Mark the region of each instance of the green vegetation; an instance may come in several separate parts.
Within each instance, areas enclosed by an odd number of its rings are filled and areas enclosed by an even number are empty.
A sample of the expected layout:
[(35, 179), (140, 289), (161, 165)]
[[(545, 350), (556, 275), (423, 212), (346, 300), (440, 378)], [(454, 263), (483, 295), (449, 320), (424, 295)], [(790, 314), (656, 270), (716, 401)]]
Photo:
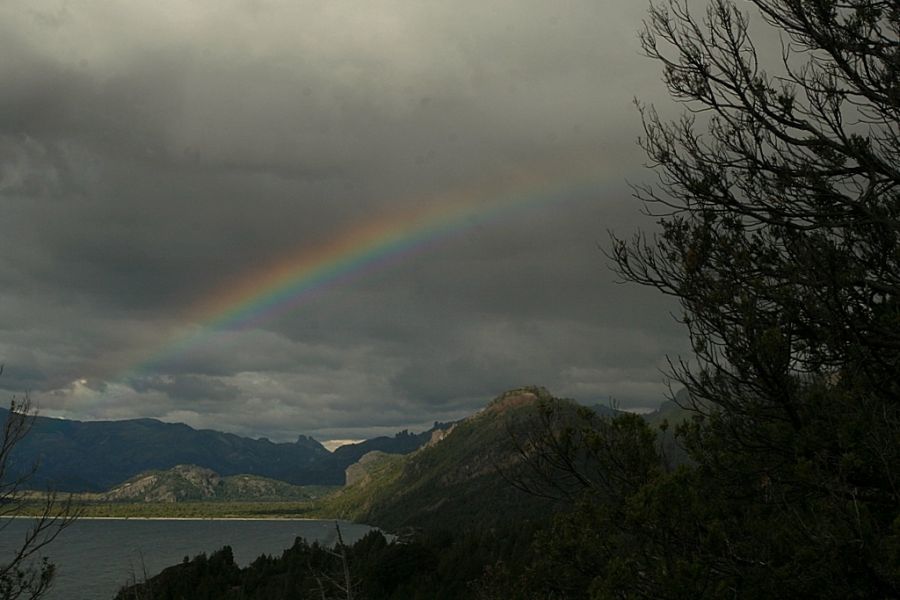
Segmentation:
[(402, 473), (405, 460), (403, 456), (373, 452), (364, 456), (358, 467), (366, 473), (359, 481), (322, 498), (316, 505), (317, 512), (330, 517), (366, 523), (366, 515), (380, 498), (389, 497), (398, 484), (398, 480)]
[[(592, 568), (588, 585), (594, 597), (886, 598), (900, 596), (900, 313), (900, 71), (897, 67), (900, 12), (895, 1), (755, 0), (755, 27), (773, 26), (785, 45), (781, 63), (764, 65), (750, 33), (751, 19), (729, 1), (715, 1), (701, 18), (680, 0), (654, 6), (641, 38), (645, 52), (663, 65), (665, 82), (672, 96), (703, 117), (667, 122), (645, 106), (643, 146), (659, 173), (659, 185), (639, 188), (636, 193), (659, 218), (659, 235), (614, 241), (612, 254), (622, 278), (658, 289), (679, 299), (694, 353), (690, 361), (674, 363), (671, 376), (687, 388), (691, 420), (677, 430), (692, 465), (668, 470), (649, 457), (631, 489), (590, 482), (579, 512), (563, 519), (571, 532), (587, 523), (602, 542), (589, 544)], [(634, 452), (647, 447), (635, 433)]]
[[(148, 518), (171, 519), (184, 518), (201, 519), (240, 518), (328, 518), (328, 515), (323, 515), (313, 501), (246, 501), (242, 502), (228, 501), (191, 501), (175, 503), (167, 503), (82, 501), (78, 505), (80, 518)], [(42, 504), (37, 503), (24, 503), (16, 512), (16, 516), (39, 516)]]
[[(583, 516), (585, 495), (573, 500), (580, 487), (555, 478), (555, 482), (573, 491), (573, 498), (549, 500), (524, 491), (547, 492), (540, 479), (530, 475), (535, 465), (521, 451), (529, 447), (536, 459), (548, 456), (547, 436), (570, 440), (572, 449), (594, 444), (594, 451), (581, 452), (570, 463), (588, 471), (618, 476), (623, 468), (632, 483), (622, 487), (631, 491), (642, 479), (662, 473), (659, 436), (639, 415), (600, 416), (569, 401), (556, 399), (540, 388), (522, 388), (502, 394), (482, 411), (461, 422), (440, 441), (407, 456), (372, 453), (363, 458), (352, 484), (305, 507), (304, 516), (339, 516), (381, 525), (400, 535), (392, 544), (375, 532), (346, 550), (356, 596), (370, 599), (445, 598), (472, 598), (477, 599), (578, 597), (590, 584), (591, 561), (596, 555), (597, 532)], [(279, 557), (261, 557), (245, 569), (234, 566), (228, 549), (172, 567), (141, 585), (121, 592), (119, 597), (266, 598), (272, 599), (342, 597), (333, 582), (340, 582), (341, 562), (334, 551), (300, 541)], [(595, 444), (600, 440), (615, 441), (607, 446)]]
[[(439, 442), (424, 447), (406, 456), (379, 455), (363, 466), (367, 475), (319, 503), (320, 513), (376, 525), (390, 531), (407, 526), (424, 526), (437, 523), (444, 527), (462, 527), (531, 517), (545, 512), (555, 503), (527, 493), (510, 484), (508, 479), (515, 477), (519, 459), (511, 429), (528, 422), (537, 413), (539, 402), (551, 399), (546, 389), (530, 387), (510, 391), (497, 398), (483, 410), (453, 426)], [(578, 405), (565, 401), (565, 409), (574, 413)]]
[(261, 502), (247, 501), (243, 502), (225, 501), (202, 502), (201, 500), (175, 503), (113, 502), (89, 502), (81, 505), (81, 513), (83, 517), (126, 518), (195, 518), (200, 519), (211, 518), (317, 518), (312, 509), (312, 503), (308, 501), (271, 501)]
[[(398, 543), (389, 543), (380, 532), (374, 531), (346, 550), (347, 564), (350, 570), (352, 597), (370, 600), (451, 600), (461, 598), (489, 598), (483, 592), (491, 589), (491, 578), (485, 578), (484, 564), (524, 563), (533, 529), (528, 523), (524, 523), (515, 528), (471, 530), (461, 534), (438, 531), (423, 532)], [(330, 549), (298, 539), (292, 548), (285, 550), (280, 557), (262, 556), (243, 570), (235, 565), (231, 549), (227, 547), (208, 556), (201, 555), (165, 570), (147, 582), (121, 590), (116, 600), (140, 598), (189, 598), (193, 600), (291, 600), (351, 597), (339, 588), (343, 580), (341, 555)], [(511, 588), (506, 598), (521, 598)]]
[[(296, 486), (267, 478), (250, 475), (240, 475), (221, 477), (213, 471), (190, 465), (180, 465), (168, 470), (144, 472), (104, 493), (84, 493), (71, 495), (71, 499), (78, 507), (80, 516), (94, 518), (313, 518), (322, 514), (315, 501), (337, 490), (337, 486)], [(21, 503), (15, 513), (21, 516), (32, 516), (40, 513), (47, 501), (47, 494), (40, 492), (29, 492), (20, 495)]]
[(178, 465), (170, 469), (149, 471), (136, 476), (104, 493), (96, 496), (101, 500), (112, 501), (176, 502), (203, 500), (238, 501), (263, 501), (308, 500), (321, 494), (316, 493), (323, 489), (330, 489), (323, 486), (297, 486), (260, 476), (243, 474), (223, 477), (211, 470), (191, 465)]

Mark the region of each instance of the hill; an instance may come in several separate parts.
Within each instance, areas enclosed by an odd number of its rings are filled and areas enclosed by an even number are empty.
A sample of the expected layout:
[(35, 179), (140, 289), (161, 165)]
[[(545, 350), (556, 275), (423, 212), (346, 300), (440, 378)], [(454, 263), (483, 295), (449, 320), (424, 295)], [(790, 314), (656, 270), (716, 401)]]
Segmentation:
[[(565, 503), (526, 493), (520, 489), (528, 474), (519, 449), (513, 439), (514, 435), (522, 441), (543, 425), (539, 417), (539, 405), (546, 402), (555, 407), (554, 428), (571, 424), (582, 428), (586, 423), (581, 415), (586, 411), (600, 417), (614, 417), (623, 413), (603, 404), (584, 408), (573, 401), (555, 398), (543, 387), (525, 387), (504, 392), (475, 414), (444, 429), (434, 428), (431, 440), (420, 448), (404, 456), (378, 451), (366, 454), (346, 471), (346, 487), (323, 500), (322, 513), (367, 523), (392, 530), (408, 526), (428, 526), (436, 523), (448, 527), (482, 521), (526, 519), (560, 507)], [(665, 419), (674, 426), (691, 414), (672, 402), (665, 402), (658, 410), (643, 416), (654, 429)], [(660, 432), (660, 442), (674, 463), (686, 460), (673, 437), (673, 428)]]
[(214, 471), (193, 465), (178, 465), (170, 469), (142, 473), (118, 485), (101, 495), (102, 499), (108, 501), (151, 502), (178, 502), (195, 500), (260, 501), (269, 500), (308, 499), (312, 496), (302, 487), (259, 476), (243, 474), (223, 477)]
[(347, 471), (348, 486), (323, 501), (323, 512), (393, 530), (408, 526), (425, 526), (439, 520), (442, 526), (452, 527), (458, 524), (501, 519), (510, 520), (537, 515), (553, 506), (555, 501), (525, 493), (509, 482), (508, 478), (515, 478), (520, 467), (518, 452), (510, 435), (510, 422), (522, 423), (536, 415), (539, 400), (556, 400), (565, 410), (574, 412), (579, 407), (573, 402), (554, 399), (544, 388), (528, 387), (509, 391), (495, 399), (484, 409), (436, 434), (428, 444), (405, 456), (376, 452), (367, 454)]

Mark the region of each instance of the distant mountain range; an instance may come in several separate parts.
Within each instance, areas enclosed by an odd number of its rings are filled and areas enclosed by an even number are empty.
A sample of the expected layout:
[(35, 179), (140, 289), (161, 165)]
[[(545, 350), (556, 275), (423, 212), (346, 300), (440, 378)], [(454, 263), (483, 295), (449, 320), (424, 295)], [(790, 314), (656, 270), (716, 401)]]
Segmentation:
[[(103, 492), (145, 471), (169, 469), (177, 465), (194, 465), (215, 471), (222, 476), (245, 474), (270, 478), (296, 485), (340, 485), (344, 483), (345, 469), (369, 451), (378, 450), (399, 454), (411, 452), (431, 437), (431, 430), (417, 435), (404, 431), (393, 437), (381, 437), (342, 447), (333, 454), (311, 437), (300, 436), (293, 443), (274, 443), (266, 439), (253, 439), (211, 430), (198, 430), (184, 424), (162, 422), (151, 418), (116, 421), (83, 421), (36, 417), (29, 433), (13, 450), (9, 477), (38, 466), (29, 486), (35, 488), (51, 487), (63, 492)], [(0, 408), (0, 422), (4, 421), (8, 411)], [(447, 427), (436, 423), (435, 428)]]
[[(349, 476), (348, 487), (335, 501), (333, 508), (348, 518), (365, 518), (376, 524), (382, 506), (403, 507), (409, 523), (426, 518), (430, 510), (445, 509), (446, 498), (466, 498), (467, 511), (482, 498), (516, 496), (515, 489), (499, 480), (494, 466), (512, 461), (509, 433), (505, 428), (509, 418), (535, 411), (537, 400), (553, 398), (545, 389), (531, 387), (507, 392), (490, 403), (486, 408), (458, 423), (437, 423), (422, 434), (403, 431), (391, 437), (385, 436), (339, 447), (332, 453), (311, 437), (300, 436), (293, 443), (278, 443), (150, 419), (111, 421), (79, 421), (36, 416), (29, 434), (14, 448), (8, 477), (38, 465), (28, 486), (35, 489), (50, 488), (64, 492), (106, 492), (136, 476), (170, 470), (181, 464), (208, 470), (223, 481), (236, 474), (275, 480), (292, 485), (343, 485)], [(672, 403), (665, 403), (659, 410), (645, 416), (652, 423), (683, 418), (685, 412)], [(600, 415), (613, 415), (619, 412), (605, 405), (590, 407)], [(517, 499), (523, 508), (530, 506), (532, 498)], [(563, 400), (563, 405), (574, 411), (579, 405)], [(668, 445), (674, 445), (670, 429), (665, 440)], [(0, 423), (9, 411), (0, 408)], [(180, 483), (172, 488), (185, 489)]]

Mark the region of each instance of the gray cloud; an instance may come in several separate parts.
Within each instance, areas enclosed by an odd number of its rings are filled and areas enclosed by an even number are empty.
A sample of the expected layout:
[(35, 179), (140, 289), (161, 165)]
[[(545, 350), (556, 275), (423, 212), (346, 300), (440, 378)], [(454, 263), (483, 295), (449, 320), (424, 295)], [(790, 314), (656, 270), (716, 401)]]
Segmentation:
[[(640, 56), (635, 34), (646, 8), (632, 2), (383, 2), (194, 1), (132, 2), (15, 0), (0, 7), (0, 169), (0, 286), (0, 360), (6, 364), (0, 387), (11, 393), (31, 392), (46, 414), (88, 419), (146, 416), (277, 439), (293, 439), (298, 433), (353, 438), (461, 417), (506, 388), (534, 382), (589, 403), (614, 397), (627, 407), (650, 407), (662, 398), (664, 355), (686, 351), (684, 335), (667, 314), (677, 308), (651, 291), (617, 285), (600, 250), (609, 227), (622, 231), (653, 225), (642, 219), (625, 182), (646, 179), (634, 141), (641, 126), (630, 99), (660, 97), (658, 67)], [(316, 292), (285, 314), (236, 331), (211, 331), (179, 343), (206, 323), (203, 307), (288, 256), (301, 256), (368, 222), (427, 208), (453, 198), (494, 199), (489, 189), (530, 194), (538, 184), (561, 190), (582, 179), (590, 185), (557, 199), (479, 221), (425, 247)], [(536, 179), (526, 190), (516, 183), (526, 174)]]
[(193, 375), (186, 376), (164, 377), (159, 376), (134, 378), (128, 381), (129, 386), (140, 394), (149, 391), (157, 391), (162, 392), (178, 403), (182, 401), (190, 403), (198, 400), (207, 401), (215, 403), (232, 400), (240, 397), (240, 389), (235, 385), (226, 383), (218, 379)]

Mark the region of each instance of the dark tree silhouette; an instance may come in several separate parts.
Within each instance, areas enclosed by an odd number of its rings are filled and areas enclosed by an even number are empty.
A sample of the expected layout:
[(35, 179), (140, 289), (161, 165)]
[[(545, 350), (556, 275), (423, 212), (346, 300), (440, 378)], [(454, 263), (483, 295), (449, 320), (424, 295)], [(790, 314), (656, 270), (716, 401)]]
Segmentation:
[[(725, 588), (737, 594), (769, 579), (769, 594), (896, 597), (900, 592), (897, 527), (900, 503), (900, 119), (900, 4), (892, 0), (752, 0), (749, 15), (727, 0), (716, 0), (699, 16), (682, 0), (672, 0), (652, 7), (640, 39), (646, 53), (663, 65), (667, 89), (688, 111), (679, 121), (667, 122), (651, 107), (639, 105), (645, 124), (641, 143), (658, 175), (658, 184), (638, 187), (636, 194), (659, 223), (659, 232), (625, 240), (613, 237), (612, 256), (623, 279), (652, 286), (679, 299), (694, 348), (695, 359), (672, 361), (672, 376), (690, 391), (690, 409), (703, 418), (681, 432), (704, 480), (718, 482), (717, 492), (741, 520), (753, 513), (752, 537), (723, 529), (717, 566), (709, 576), (730, 581)], [(773, 31), (766, 44), (781, 44), (781, 60), (765, 66), (752, 32)]]
[(14, 448), (27, 434), (33, 422), (34, 414), (27, 394), (23, 399), (13, 399), (0, 434), (0, 535), (8, 534), (5, 530), (13, 523), (11, 517), (26, 514), (34, 515), (33, 523), (11, 557), (4, 556), (0, 565), (0, 600), (38, 599), (50, 588), (54, 573), (54, 565), (41, 555), (41, 551), (78, 517), (78, 511), (71, 498), (61, 499), (53, 492), (39, 493), (28, 490), (27, 486), (35, 472), (36, 464), (17, 472), (12, 456)]
[(638, 195), (660, 219), (662, 234), (614, 244), (614, 257), (625, 279), (654, 286), (681, 299), (697, 356), (707, 371), (717, 376), (715, 384), (695, 378), (689, 369), (677, 370), (695, 395), (722, 404), (736, 391), (740, 397), (726, 406), (739, 412), (745, 405), (747, 388), (766, 398), (780, 397), (774, 412), (797, 425), (802, 418), (792, 396), (800, 373), (833, 379), (857, 373), (878, 382), (895, 383), (899, 338), (897, 295), (900, 290), (900, 191), (900, 40), (900, 8), (895, 2), (818, 0), (754, 1), (764, 19), (782, 30), (783, 60), (778, 74), (764, 71), (749, 33), (749, 19), (725, 0), (716, 1), (700, 22), (681, 1), (653, 7), (642, 40), (645, 51), (664, 65), (665, 81), (673, 97), (685, 103), (692, 112), (675, 123), (663, 123), (652, 108), (642, 107), (646, 135), (641, 141), (660, 177), (661, 186), (638, 188)]
[[(657, 221), (657, 232), (624, 240), (613, 236), (610, 254), (622, 279), (656, 288), (679, 299), (695, 355), (670, 362), (673, 381), (687, 389), (673, 398), (684, 407), (676, 433), (686, 455), (674, 466), (663, 452), (669, 434), (657, 437), (636, 416), (602, 417), (584, 411), (574, 420), (547, 403), (536, 425), (511, 429), (526, 475), (512, 482), (526, 489), (575, 499), (575, 509), (556, 517), (550, 529), (539, 533), (525, 579), (541, 598), (900, 598), (900, 215), (900, 5), (894, 0), (751, 0), (747, 15), (729, 0), (715, 0), (698, 16), (694, 0), (670, 0), (652, 6), (640, 38), (647, 55), (662, 64), (669, 93), (688, 110), (675, 122), (663, 120), (652, 107), (638, 104), (645, 125), (641, 143), (659, 177), (656, 184), (636, 187), (636, 196)], [(776, 57), (764, 67), (764, 54)]]

